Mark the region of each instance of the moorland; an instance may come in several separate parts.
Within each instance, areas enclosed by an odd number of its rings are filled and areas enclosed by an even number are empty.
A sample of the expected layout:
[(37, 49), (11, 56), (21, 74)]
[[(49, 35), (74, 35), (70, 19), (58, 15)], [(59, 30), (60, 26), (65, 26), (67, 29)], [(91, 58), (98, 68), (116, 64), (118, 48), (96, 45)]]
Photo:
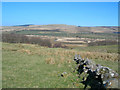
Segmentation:
[[(72, 25), (56, 24), (52, 24), (50, 25), (31, 25), (9, 26), (3, 26), (2, 29), (2, 83), (2, 87), (5, 88), (19, 88), (23, 87), (32, 88), (83, 88), (84, 86), (79, 82), (83, 79), (82, 78), (78, 78), (76, 72), (72, 73), (76, 65), (74, 61), (73, 61), (75, 53), (76, 54), (80, 54), (82, 58), (88, 58), (95, 62), (95, 63), (100, 64), (104, 66), (106, 66), (118, 72), (118, 53), (119, 55), (118, 46), (118, 35), (119, 37), (118, 27), (114, 26), (106, 26), (88, 27), (76, 26)], [(61, 73), (64, 73), (62, 72), (67, 72), (67, 73), (66, 77), (61, 77)]]

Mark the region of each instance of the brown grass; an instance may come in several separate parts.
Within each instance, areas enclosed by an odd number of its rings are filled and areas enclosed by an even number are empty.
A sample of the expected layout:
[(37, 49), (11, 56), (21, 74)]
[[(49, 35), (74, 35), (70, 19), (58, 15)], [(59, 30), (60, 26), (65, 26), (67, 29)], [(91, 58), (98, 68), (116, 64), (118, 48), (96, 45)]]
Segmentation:
[(55, 62), (54, 58), (50, 57), (51, 58), (46, 58), (45, 62), (48, 64), (55, 64)]
[(24, 53), (31, 54), (33, 53), (29, 50), (27, 49), (26, 49), (21, 49), (17, 51)]
[[(94, 59), (106, 60), (117, 61), (118, 59), (118, 55), (117, 53), (113, 53), (97, 52), (91, 52), (81, 51), (77, 51), (73, 49), (72, 50), (68, 49), (58, 48), (51, 48), (41, 47), (37, 45), (23, 44), (20, 45), (22, 46), (16, 45), (16, 48), (14, 48), (15, 50), (11, 50), (13, 49), (12, 47), (12, 49), (7, 47), (2, 49), (7, 50), (17, 51), (22, 53), (26, 53), (30, 55), (35, 55), (44, 56), (45, 58), (46, 65), (47, 64), (58, 64), (67, 63), (71, 63), (73, 59), (75, 54), (80, 54), (82, 58), (87, 58), (95, 60)], [(29, 48), (24, 48), (26, 47), (31, 47)], [(18, 47), (20, 48), (17, 48)]]

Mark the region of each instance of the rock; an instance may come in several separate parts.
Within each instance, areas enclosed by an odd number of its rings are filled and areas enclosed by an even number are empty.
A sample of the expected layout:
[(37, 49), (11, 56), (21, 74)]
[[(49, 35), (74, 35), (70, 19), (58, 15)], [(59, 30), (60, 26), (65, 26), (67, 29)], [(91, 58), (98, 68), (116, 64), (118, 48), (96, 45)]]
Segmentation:
[(63, 77), (67, 76), (67, 72), (64, 72), (60, 75)]
[[(89, 74), (88, 75), (86, 78), (84, 75), (83, 80), (83, 82), (82, 82), (85, 86), (86, 89), (87, 85), (91, 86), (91, 88), (102, 88), (100, 89), (109, 88), (118, 88), (118, 81), (119, 83), (118, 78), (118, 73), (117, 73), (111, 69), (107, 67), (103, 66), (99, 65), (101, 64), (96, 64), (87, 58), (86, 60), (82, 59), (80, 56), (80, 54), (79, 56), (77, 55), (75, 55), (74, 60), (78, 66), (77, 65), (77, 70), (79, 75), (83, 73), (85, 74)], [(67, 73), (60, 74), (63, 76), (64, 78), (64, 75)], [(87, 79), (84, 79), (85, 78)]]

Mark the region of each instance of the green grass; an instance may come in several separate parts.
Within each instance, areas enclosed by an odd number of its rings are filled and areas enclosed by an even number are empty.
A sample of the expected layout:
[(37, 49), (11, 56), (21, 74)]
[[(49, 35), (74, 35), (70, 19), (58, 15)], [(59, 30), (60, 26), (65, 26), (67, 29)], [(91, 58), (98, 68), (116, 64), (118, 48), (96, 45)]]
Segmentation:
[(113, 53), (118, 53), (118, 45), (106, 45), (102, 46), (95, 46), (81, 47), (72, 47), (75, 49), (79, 51), (83, 51), (96, 52), (100, 52)]
[[(78, 78), (76, 75), (76, 73), (73, 73), (73, 67), (74, 69), (76, 65), (74, 61), (73, 60), (75, 53), (80, 54), (81, 52), (81, 55), (84, 51), (73, 50), (58, 48), (52, 48), (42, 47), (37, 45), (25, 44), (15, 44), (3, 43), (2, 50), (2, 71), (3, 69), (2, 75), (2, 79), (3, 79), (2, 83), (2, 87), (5, 88), (26, 88), (24, 87), (31, 88), (82, 88), (84, 87), (80, 82), (82, 78)], [(97, 58), (99, 59), (92, 59), (97, 63), (110, 67), (112, 69), (117, 71), (118, 70), (116, 61), (108, 60), (104, 60)], [(67, 76), (66, 77), (62, 77), (60, 76), (62, 72), (67, 72)]]
[[(15, 50), (23, 49), (36, 50), (36, 48), (39, 49), (41, 49), (42, 52), (44, 48), (45, 49), (49, 51), (49, 48), (45, 48), (39, 47), (36, 46), (32, 48), (32, 46), (26, 45), (21, 45), (20, 49), (18, 44), (3, 44), (3, 48), (6, 48), (4, 49), (3, 50), (3, 88), (10, 88), (15, 87), (13, 88), (22, 87), (29, 87), (27, 88), (34, 87), (49, 88), (53, 88), (60, 87), (58, 88), (67, 87), (76, 87), (71, 84), (73, 83), (71, 79), (74, 81), (76, 81), (73, 79), (76, 79), (78, 78), (70, 72), (72, 72), (71, 68), (68, 67), (68, 64), (67, 66), (63, 64), (58, 65), (48, 64), (45, 63), (46, 56), (42, 55), (34, 54), (35, 55), (30, 55), (26, 53), (22, 52), (19, 52)], [(62, 72), (65, 72), (63, 71), (67, 71), (68, 74), (70, 74), (66, 77), (65, 78), (61, 77), (60, 76)], [(50, 51), (52, 51), (51, 49)], [(49, 58), (48, 56), (47, 58)], [(82, 88), (82, 85), (81, 86)]]

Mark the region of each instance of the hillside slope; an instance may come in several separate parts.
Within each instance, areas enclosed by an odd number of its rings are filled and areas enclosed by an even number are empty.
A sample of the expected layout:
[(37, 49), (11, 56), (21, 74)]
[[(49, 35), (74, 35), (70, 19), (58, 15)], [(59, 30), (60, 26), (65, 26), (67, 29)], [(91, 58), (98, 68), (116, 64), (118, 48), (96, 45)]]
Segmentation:
[(83, 27), (72, 25), (58, 24), (50, 24), (48, 25), (33, 25), (23, 26), (25, 25), (21, 26), (4, 26), (2, 27), (2, 31), (14, 31), (29, 30), (56, 30), (68, 32), (74, 33), (85, 32), (101, 33), (110, 33), (117, 32), (118, 31), (118, 27), (112, 26), (107, 27), (109, 26), (92, 27)]
[[(37, 45), (29, 44), (15, 44), (3, 43), (2, 52), (3, 62), (2, 60), (3, 66), (3, 79), (2, 84), (3, 82), (3, 88), (26, 88), (24, 87), (31, 88), (79, 88), (83, 88), (83, 84), (79, 83), (81, 80), (81, 77), (79, 80), (75, 73), (73, 73), (73, 71), (75, 67), (76, 66), (74, 61), (73, 60), (75, 54), (80, 54), (84, 59), (86, 56), (90, 56), (92, 55), (94, 57), (91, 57), (93, 61), (102, 65), (107, 66), (116, 71), (118, 70), (118, 68), (117, 61), (113, 60), (109, 60), (109, 58), (114, 57), (113, 59), (117, 58), (117, 54), (115, 53), (97, 52), (98, 53), (93, 52), (90, 50), (89, 52), (76, 50), (77, 49), (73, 50), (58, 48), (52, 48), (42, 47)], [(67, 76), (66, 77), (62, 77), (60, 76), (62, 72), (67, 72)], [(100, 57), (96, 56), (99, 55)]]

